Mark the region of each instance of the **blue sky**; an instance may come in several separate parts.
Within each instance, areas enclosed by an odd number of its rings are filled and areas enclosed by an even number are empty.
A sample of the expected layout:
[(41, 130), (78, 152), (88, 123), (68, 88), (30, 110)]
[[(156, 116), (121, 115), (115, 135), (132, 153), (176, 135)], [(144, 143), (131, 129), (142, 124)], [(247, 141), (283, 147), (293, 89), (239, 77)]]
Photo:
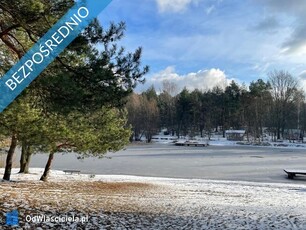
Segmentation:
[(248, 83), (259, 78), (267, 79), (268, 72), (275, 69), (288, 71), (301, 80), (301, 86), (305, 84), (306, 74), (306, 1), (302, 0), (289, 1), (285, 0), (131, 0), (127, 1), (119, 0), (113, 0), (109, 7), (101, 14), (99, 18), (103, 25), (107, 25), (109, 21), (125, 21), (127, 26), (126, 36), (121, 44), (131, 51), (139, 46), (143, 47), (143, 64), (150, 65), (150, 72), (147, 76), (145, 85), (138, 86), (138, 91), (144, 90), (153, 84), (159, 91), (164, 80), (174, 82), (180, 89), (185, 86), (191, 90), (195, 88), (208, 89), (216, 85), (224, 86), (233, 79), (241, 83)]

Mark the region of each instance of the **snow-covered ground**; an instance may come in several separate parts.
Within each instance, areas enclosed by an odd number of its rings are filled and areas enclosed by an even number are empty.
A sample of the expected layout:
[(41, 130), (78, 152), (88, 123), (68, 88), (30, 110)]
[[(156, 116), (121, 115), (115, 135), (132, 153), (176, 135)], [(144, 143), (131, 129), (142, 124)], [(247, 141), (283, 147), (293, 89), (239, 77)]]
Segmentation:
[(263, 147), (282, 148), (299, 148), (306, 149), (306, 143), (302, 143), (296, 142), (295, 143), (285, 140), (281, 142), (279, 142), (265, 141), (260, 143), (243, 141), (229, 141), (224, 138), (216, 138), (209, 141), (209, 145), (214, 146), (248, 146), (246, 145), (257, 147)]
[[(43, 169), (31, 169), (32, 174), (20, 175), (14, 168), (12, 176), (13, 182), (0, 182), (0, 225), (4, 223), (4, 214), (17, 208), (19, 212), (19, 227), (25, 229), (119, 229), (306, 229), (306, 185), (294, 185), (275, 183), (271, 184), (265, 183), (230, 181), (219, 181), (196, 179), (180, 179), (115, 175), (68, 175), (61, 171), (52, 171), (49, 182), (45, 183), (38, 181)], [(88, 216), (88, 221), (76, 223), (66, 222), (60, 224), (50, 223), (28, 223), (26, 219), (27, 215), (33, 216), (42, 214), (49, 215)], [(1, 169), (0, 176), (4, 175)]]
[(222, 135), (212, 135), (209, 141), (207, 137), (206, 138), (196, 137), (198, 136), (191, 138), (185, 137), (178, 139), (175, 137), (169, 136), (156, 135), (157, 138), (153, 139), (152, 141), (153, 143), (166, 144), (172, 144), (175, 142), (179, 143), (183, 143), (186, 141), (197, 142), (200, 144), (208, 144), (212, 146), (243, 146), (241, 145), (247, 146), (262, 147), (283, 148), (297, 148), (306, 149), (306, 143), (303, 143), (296, 141), (295, 142), (287, 140), (283, 140), (278, 142), (275, 142), (271, 141), (272, 137), (267, 138), (266, 137), (264, 141), (259, 142), (245, 141), (247, 140), (241, 141), (230, 141), (225, 138), (222, 137)]

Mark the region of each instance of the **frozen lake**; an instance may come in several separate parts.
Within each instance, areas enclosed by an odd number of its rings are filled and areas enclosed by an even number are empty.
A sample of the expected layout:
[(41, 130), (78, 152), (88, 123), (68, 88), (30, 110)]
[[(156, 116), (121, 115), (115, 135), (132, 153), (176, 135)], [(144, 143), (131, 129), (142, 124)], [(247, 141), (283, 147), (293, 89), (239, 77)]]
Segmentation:
[[(235, 146), (184, 147), (178, 147), (173, 145), (159, 144), (153, 144), (149, 145), (138, 145), (130, 146), (120, 152), (107, 154), (112, 159), (102, 158), (104, 159), (90, 158), (79, 161), (74, 153), (63, 154), (56, 154), (52, 168), (60, 170), (67, 169), (77, 169), (84, 173), (101, 174), (150, 176), (159, 177), (209, 179), (228, 180), (237, 180), (261, 182), (306, 183), (306, 177), (298, 177), (293, 181), (286, 179), (286, 175), (283, 171), (284, 168), (306, 169), (306, 149), (300, 149), (275, 148), (261, 147)], [(37, 154), (33, 156), (31, 167), (44, 167), (48, 156), (47, 154)]]

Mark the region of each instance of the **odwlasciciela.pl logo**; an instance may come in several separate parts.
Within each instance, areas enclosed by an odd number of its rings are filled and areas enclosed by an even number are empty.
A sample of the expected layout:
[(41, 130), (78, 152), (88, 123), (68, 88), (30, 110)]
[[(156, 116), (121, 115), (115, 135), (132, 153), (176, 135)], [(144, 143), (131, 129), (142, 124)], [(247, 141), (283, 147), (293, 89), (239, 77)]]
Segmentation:
[(14, 211), (8, 212), (6, 214), (6, 225), (11, 226), (18, 226), (19, 222), (18, 215), (18, 211), (16, 210), (12, 210)]

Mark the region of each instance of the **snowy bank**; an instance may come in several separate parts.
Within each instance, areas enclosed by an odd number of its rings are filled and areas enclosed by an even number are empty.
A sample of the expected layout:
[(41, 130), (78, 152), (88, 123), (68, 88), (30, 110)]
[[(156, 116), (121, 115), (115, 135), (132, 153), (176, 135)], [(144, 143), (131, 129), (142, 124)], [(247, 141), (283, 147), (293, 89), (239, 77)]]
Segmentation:
[[(277, 183), (272, 184), (264, 183), (221, 181), (194, 179), (180, 179), (115, 175), (70, 175), (60, 171), (51, 171), (50, 182), (44, 183), (38, 181), (43, 169), (31, 169), (32, 173), (27, 175), (19, 175), (14, 168), (12, 178), (16, 182), (0, 182), (0, 188), (1, 198), (0, 213), (4, 214), (13, 209), (19, 209), (20, 227), (31, 229), (40, 227), (44, 229), (51, 229), (57, 227), (64, 229), (73, 229), (86, 227), (88, 229), (122, 229), (126, 228), (137, 229), (254, 229), (306, 229), (306, 185), (283, 184)], [(51, 223), (29, 223), (25, 220), (26, 214), (31, 215), (35, 213), (46, 213), (50, 215), (88, 215), (88, 221), (84, 223), (62, 223), (58, 225)], [(5, 222), (3, 216), (0, 224)]]

